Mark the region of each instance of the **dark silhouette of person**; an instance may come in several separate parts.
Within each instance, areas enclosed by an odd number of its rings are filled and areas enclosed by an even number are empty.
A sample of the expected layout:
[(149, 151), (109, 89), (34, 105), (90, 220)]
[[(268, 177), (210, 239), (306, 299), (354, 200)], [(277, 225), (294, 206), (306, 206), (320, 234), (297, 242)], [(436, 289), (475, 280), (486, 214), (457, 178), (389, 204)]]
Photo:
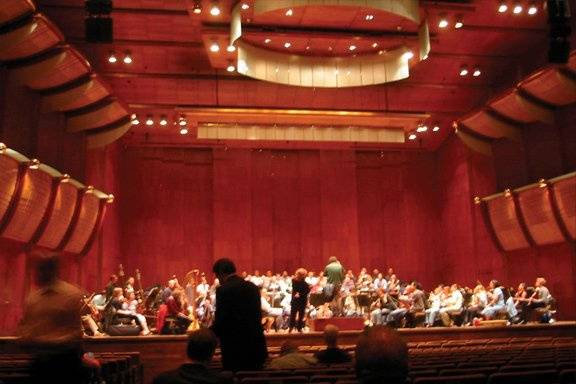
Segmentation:
[(405, 384), (408, 373), (408, 349), (406, 343), (399, 335), (397, 331), (385, 326), (377, 325), (366, 329), (359, 337), (356, 348), (355, 358), (356, 356), (355, 368), (358, 381), (362, 384), (375, 384), (379, 383), (396, 384)]
[(216, 289), (216, 309), (214, 322), (212, 329), (219, 339), (222, 357), (223, 370), (237, 371), (242, 370), (257, 370), (262, 368), (267, 357), (267, 348), (262, 323), (261, 305), (259, 289), (252, 283), (244, 280), (236, 274), (236, 267), (231, 260), (223, 258), (216, 261), (212, 268), (221, 285)]
[(324, 327), (324, 338), (327, 348), (324, 350), (315, 353), (315, 357), (316, 357), (319, 363), (326, 364), (336, 364), (350, 362), (352, 357), (345, 351), (339, 348), (337, 340), (338, 339), (339, 329), (335, 325), (329, 324)]
[(187, 355), (190, 361), (189, 363), (183, 364), (177, 369), (161, 373), (154, 379), (153, 384), (221, 384), (233, 382), (233, 376), (230, 372), (230, 376), (209, 369), (208, 365), (212, 359), (217, 345), (217, 339), (213, 332), (207, 328), (203, 328), (193, 332), (189, 336), (187, 346)]

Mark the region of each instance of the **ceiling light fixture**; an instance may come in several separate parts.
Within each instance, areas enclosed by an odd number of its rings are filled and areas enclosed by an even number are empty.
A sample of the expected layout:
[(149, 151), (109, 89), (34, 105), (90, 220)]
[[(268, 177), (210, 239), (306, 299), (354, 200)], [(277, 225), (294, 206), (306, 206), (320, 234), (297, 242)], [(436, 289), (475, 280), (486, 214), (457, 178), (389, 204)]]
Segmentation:
[(472, 75), (474, 76), (472, 77), (479, 77), (481, 74), (481, 70), (477, 67), (475, 67)]
[(266, 38), (264, 41), (265, 44), (269, 44), (271, 41), (271, 39), (270, 38)]
[(210, 10), (210, 14), (215, 17), (220, 15), (221, 13), (221, 11), (218, 4), (218, 1), (213, 1)]
[(136, 114), (132, 114), (131, 117), (131, 124), (136, 126), (140, 124), (140, 121), (138, 119)]
[(162, 115), (160, 120), (159, 123), (161, 126), (165, 126), (169, 123), (168, 122), (166, 115)]
[(123, 63), (126, 64), (132, 64), (133, 60), (130, 51), (126, 51), (123, 59)]
[(111, 51), (108, 58), (108, 62), (112, 64), (117, 63), (118, 60), (114, 51)]
[(538, 9), (535, 3), (531, 3), (530, 7), (528, 9), (527, 13), (530, 15), (535, 15), (538, 11)]
[(454, 27), (457, 29), (459, 29), (463, 27), (464, 26), (463, 22), (463, 18), (462, 15), (458, 15), (457, 17), (456, 15), (456, 21)]
[(507, 12), (508, 8), (507, 4), (505, 2), (501, 2), (498, 8), (498, 12), (500, 13), (504, 13)]
[(226, 50), (231, 53), (235, 51), (236, 49), (237, 48), (233, 45), (229, 45)]
[(368, 21), (370, 21), (374, 19), (374, 15), (372, 14), (368, 14), (365, 16), (365, 20)]
[(445, 14), (441, 14), (440, 17), (440, 19), (438, 23), (438, 27), (441, 28), (446, 28), (449, 24), (448, 20), (447, 19)]
[(250, 8), (249, 4), (245, 3), (242, 3), (241, 8), (243, 10), (248, 10)]
[(187, 127), (182, 127), (179, 132), (181, 135), (185, 135), (189, 133), (187, 132), (189, 132)]
[(416, 131), (420, 133), (425, 132), (429, 129), (428, 128), (427, 125), (423, 124), (421, 124), (417, 127)]
[(291, 43), (289, 42), (285, 42), (284, 45), (285, 48), (290, 48), (291, 47)]
[(462, 76), (467, 76), (469, 72), (467, 66), (465, 65), (463, 65), (460, 69), (459, 75)]
[(193, 9), (193, 13), (197, 15), (202, 13), (202, 8), (201, 1), (199, 0), (195, 0), (194, 2)]
[(410, 133), (408, 137), (409, 140), (415, 140), (417, 137), (418, 136), (414, 133)]
[(236, 69), (232, 61), (230, 61), (229, 60), (228, 65), (226, 69), (229, 72), (234, 72)]
[(432, 131), (434, 132), (438, 132), (440, 129), (439, 125), (437, 124), (436, 123), (433, 127)]
[(349, 48), (350, 51), (352, 51), (356, 50), (357, 47), (354, 45), (350, 45)]
[(408, 51), (404, 53), (403, 52), (402, 58), (406, 60), (409, 60), (413, 58), (414, 57), (414, 53), (412, 51)]
[(520, 3), (516, 3), (513, 9), (513, 13), (516, 14), (520, 14), (523, 10), (523, 8), (521, 4)]
[(293, 11), (292, 9), (288, 9), (285, 13), (286, 16), (293, 16)]
[(378, 43), (376, 42), (375, 41), (372, 45), (372, 48), (377, 48), (378, 47)]
[(179, 118), (178, 124), (181, 126), (185, 126), (187, 125), (187, 121), (184, 115), (181, 115)]
[(154, 123), (153, 119), (151, 115), (148, 115), (146, 122), (145, 122), (147, 126), (152, 126)]
[(214, 53), (215, 53), (219, 52), (220, 48), (219, 44), (216, 42), (212, 42), (212, 44), (210, 46), (210, 51)]

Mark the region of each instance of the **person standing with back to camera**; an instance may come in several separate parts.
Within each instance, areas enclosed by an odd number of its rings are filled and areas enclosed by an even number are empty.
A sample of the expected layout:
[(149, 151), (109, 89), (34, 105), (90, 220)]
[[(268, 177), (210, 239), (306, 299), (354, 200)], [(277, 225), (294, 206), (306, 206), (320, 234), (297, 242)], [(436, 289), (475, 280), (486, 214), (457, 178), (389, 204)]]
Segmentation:
[(340, 316), (342, 312), (342, 304), (340, 301), (340, 291), (345, 275), (343, 266), (341, 264), (335, 256), (331, 256), (329, 259), (324, 271), (324, 274), (327, 278), (327, 285), (325, 289), (328, 288), (327, 297), (331, 302), (331, 305), (335, 316)]

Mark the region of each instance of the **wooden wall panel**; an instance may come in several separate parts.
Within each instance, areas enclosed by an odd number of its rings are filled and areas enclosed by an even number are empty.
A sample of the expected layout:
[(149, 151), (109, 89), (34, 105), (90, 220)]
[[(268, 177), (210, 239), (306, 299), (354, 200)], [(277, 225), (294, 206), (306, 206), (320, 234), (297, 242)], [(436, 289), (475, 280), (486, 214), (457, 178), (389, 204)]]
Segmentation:
[(535, 187), (517, 192), (519, 205), (527, 228), (532, 238), (537, 245), (543, 245), (564, 242), (564, 237), (556, 221), (550, 200), (548, 195), (550, 192), (547, 187)]
[(91, 237), (99, 221), (100, 211), (103, 207), (101, 203), (101, 199), (94, 193), (83, 193), (79, 215), (71, 234), (70, 238), (64, 247), (64, 251), (72, 253), (80, 253), (83, 251)]
[(502, 195), (487, 201), (488, 212), (490, 220), (503, 250), (508, 251), (525, 248), (528, 248), (530, 245), (523, 232), (520, 224), (513, 198)]

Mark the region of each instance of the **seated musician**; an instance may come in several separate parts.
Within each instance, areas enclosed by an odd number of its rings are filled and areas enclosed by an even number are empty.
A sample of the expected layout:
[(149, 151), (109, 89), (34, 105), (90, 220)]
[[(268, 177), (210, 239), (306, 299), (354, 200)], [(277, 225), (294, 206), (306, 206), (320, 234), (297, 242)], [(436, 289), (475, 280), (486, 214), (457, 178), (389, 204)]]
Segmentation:
[(210, 298), (206, 298), (199, 304), (196, 310), (197, 319), (203, 327), (209, 327), (213, 324), (214, 314), (215, 309)]
[[(106, 319), (106, 328), (111, 325), (119, 323), (124, 319), (134, 320), (136, 324), (140, 326), (141, 330), (142, 335), (144, 331), (144, 326), (140, 323), (140, 319), (128, 310), (127, 309), (123, 309), (123, 305), (126, 300), (123, 295), (123, 289), (118, 287), (114, 288), (112, 297), (107, 308)], [(109, 334), (108, 330), (104, 329), (108, 332)]]
[(146, 317), (143, 315), (137, 312), (137, 307), (138, 309), (139, 302), (136, 298), (134, 291), (127, 294), (127, 299), (122, 305), (122, 313), (125, 313), (133, 315), (138, 319), (138, 322), (142, 328), (141, 335), (147, 336), (151, 333), (148, 327)]
[(356, 289), (357, 288), (353, 288), (349, 294), (345, 296), (344, 303), (344, 315), (352, 317), (359, 316), (361, 313), (361, 309), (358, 302), (358, 293)]
[(136, 292), (135, 291), (134, 287), (135, 281), (134, 277), (130, 276), (126, 281), (124, 289), (124, 291), (127, 297), (130, 293)]
[[(182, 333), (185, 333), (188, 328), (193, 320), (188, 316), (187, 311), (187, 306), (184, 306), (183, 301), (183, 294), (181, 290), (175, 289), (170, 297), (166, 300), (167, 311), (167, 315), (173, 318), (176, 322), (177, 330)], [(165, 323), (164, 327), (170, 324)], [(162, 334), (163, 332), (167, 330), (163, 330)]]
[(529, 298), (522, 307), (522, 314), (521, 316), (522, 322), (526, 323), (530, 318), (531, 315), (536, 308), (543, 308), (547, 306), (551, 303), (553, 299), (546, 285), (547, 284), (546, 279), (542, 277), (538, 277), (535, 282), (535, 288), (533, 294)]
[(328, 319), (333, 317), (333, 313), (331, 309), (330, 308), (330, 303), (326, 303), (320, 306), (319, 306), (317, 310), (316, 311), (316, 318), (319, 319)]
[(462, 313), (464, 300), (462, 293), (458, 284), (452, 284), (450, 288), (450, 293), (444, 302), (444, 306), (440, 309), (439, 314), (441, 319), (444, 326), (448, 327), (453, 325), (453, 316), (458, 315)]
[(276, 308), (271, 305), (269, 301), (270, 299), (265, 288), (260, 288), (261, 296), (261, 306), (263, 323), (265, 332), (268, 333), (271, 331), (273, 325), (276, 325), (276, 330), (280, 328), (282, 325), (283, 308)]
[(408, 311), (406, 314), (406, 327), (416, 327), (416, 319), (418, 315), (424, 314), (425, 308), (425, 296), (422, 290), (420, 283), (413, 281), (410, 285), (406, 287), (403, 295), (407, 297), (407, 301), (409, 304)]
[(370, 310), (371, 312), (370, 320), (373, 325), (383, 325), (387, 324), (388, 316), (392, 310), (396, 309), (396, 306), (389, 297), (387, 292), (383, 289), (378, 290), (378, 295), (376, 299), (372, 302)]
[(425, 311), (425, 323), (426, 327), (430, 327), (434, 325), (445, 297), (448, 295), (445, 293), (445, 289), (449, 289), (449, 287), (445, 287), (442, 285), (438, 285), (430, 294), (428, 299), (429, 307)]
[(474, 289), (469, 305), (464, 312), (463, 325), (470, 325), (475, 317), (476, 318), (487, 304), (488, 303), (488, 299), (485, 287), (481, 284), (478, 284)]
[(489, 298), (489, 302), (487, 306), (479, 313), (487, 319), (491, 319), (495, 317), (499, 313), (505, 310), (505, 302), (504, 293), (502, 289), (501, 284), (496, 280), (491, 280), (489, 285), (490, 291)]
[(84, 297), (81, 304), (81, 315), (82, 325), (85, 331), (88, 329), (93, 336), (99, 337), (105, 334), (101, 332), (97, 322), (98, 322), (99, 318), (99, 312), (92, 303), (93, 300), (90, 300), (90, 298)]

